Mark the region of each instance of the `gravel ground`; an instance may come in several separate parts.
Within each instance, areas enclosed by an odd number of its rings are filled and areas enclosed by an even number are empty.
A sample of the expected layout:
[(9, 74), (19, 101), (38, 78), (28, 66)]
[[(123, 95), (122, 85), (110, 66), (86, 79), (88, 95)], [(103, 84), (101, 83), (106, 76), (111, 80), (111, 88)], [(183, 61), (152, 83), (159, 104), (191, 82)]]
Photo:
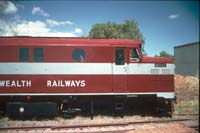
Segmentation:
[(126, 133), (197, 133), (199, 132), (192, 129), (182, 125), (178, 124), (168, 124), (161, 127), (153, 128), (151, 128), (140, 130), (135, 130), (129, 131)]
[(104, 132), (114, 132), (121, 133), (119, 132), (128, 133), (198, 133), (198, 131), (193, 130), (195, 129), (188, 128), (188, 127), (181, 124), (141, 124), (139, 125), (133, 125), (122, 127), (115, 127), (109, 126), (111, 127), (92, 128), (88, 128), (70, 129), (52, 130), (51, 129), (39, 130), (30, 130), (18, 131), (14, 131), (12, 130), (4, 132), (5, 133), (36, 133), (40, 132), (45, 133), (73, 133), (82, 132), (86, 133), (91, 132), (99, 132), (97, 133)]
[[(32, 120), (34, 121), (28, 120), (23, 121), (21, 120), (10, 120), (7, 118), (2, 118), (1, 121), (0, 127), (21, 126), (46, 126), (59, 126), (64, 125), (64, 126), (68, 125), (89, 124), (115, 123), (130, 122), (148, 121), (163, 120), (168, 120), (172, 119), (168, 117), (155, 117), (147, 116), (149, 117), (137, 116), (126, 116), (122, 118), (120, 117), (115, 117), (99, 116), (95, 116), (93, 120), (92, 120), (88, 117), (83, 117), (77, 116), (77, 117), (70, 119), (65, 119), (61, 117), (54, 118), (53, 120)], [(191, 121), (178, 122), (168, 123), (170, 124), (164, 123), (159, 123), (139, 124), (130, 124), (126, 126), (118, 126), (100, 127), (80, 128), (74, 128), (58, 130), (53, 130), (49, 129), (41, 130), (19, 131), (22, 132), (72, 132), (99, 132), (112, 131), (116, 132), (124, 130), (127, 131), (136, 132), (142, 132), (146, 130), (150, 132), (156, 130), (164, 132), (171, 131), (172, 133), (176, 131), (177, 132), (185, 131), (196, 132), (198, 132), (194, 130), (186, 127), (188, 126), (195, 125), (199, 125), (198, 120), (195, 115), (190, 115), (192, 116), (175, 116), (172, 118), (176, 119), (195, 119)], [(18, 131), (12, 131), (6, 131), (9, 133), (18, 133)]]

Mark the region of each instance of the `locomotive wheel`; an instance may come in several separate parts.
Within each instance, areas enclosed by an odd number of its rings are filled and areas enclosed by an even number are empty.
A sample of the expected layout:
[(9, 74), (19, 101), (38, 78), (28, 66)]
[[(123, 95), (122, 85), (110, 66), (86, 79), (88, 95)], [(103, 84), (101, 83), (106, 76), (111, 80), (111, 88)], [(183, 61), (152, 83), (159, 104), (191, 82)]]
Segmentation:
[(157, 102), (156, 109), (156, 113), (159, 115), (165, 115), (171, 117), (172, 117), (173, 112), (174, 108), (174, 105), (172, 100), (160, 99), (158, 99)]

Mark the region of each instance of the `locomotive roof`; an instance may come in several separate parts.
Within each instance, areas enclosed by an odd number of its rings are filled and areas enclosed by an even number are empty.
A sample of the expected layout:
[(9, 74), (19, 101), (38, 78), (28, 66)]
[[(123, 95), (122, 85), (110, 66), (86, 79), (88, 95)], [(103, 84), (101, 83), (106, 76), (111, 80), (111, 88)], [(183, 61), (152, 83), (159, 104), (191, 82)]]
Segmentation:
[(0, 37), (0, 46), (3, 45), (10, 45), (15, 46), (13, 45), (22, 46), (28, 45), (41, 46), (112, 46), (131, 47), (140, 47), (142, 43), (143, 42), (139, 40), (121, 39), (96, 39), (72, 37), (28, 37), (24, 36), (26, 37)]

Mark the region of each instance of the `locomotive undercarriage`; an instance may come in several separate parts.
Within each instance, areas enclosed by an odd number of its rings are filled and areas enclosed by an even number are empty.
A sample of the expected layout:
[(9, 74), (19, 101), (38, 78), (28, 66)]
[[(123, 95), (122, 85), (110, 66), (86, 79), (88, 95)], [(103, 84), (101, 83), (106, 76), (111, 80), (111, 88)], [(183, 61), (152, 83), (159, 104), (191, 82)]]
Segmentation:
[(92, 119), (95, 114), (112, 115), (122, 116), (125, 115), (167, 115), (171, 116), (173, 111), (173, 100), (170, 99), (158, 98), (154, 95), (143, 95), (135, 96), (131, 97), (126, 95), (120, 95), (118, 96), (14, 96), (10, 97), (6, 96), (5, 97), (1, 97), (0, 102), (0, 113), (9, 117), (19, 117), (24, 118), (28, 117), (49, 116), (53, 116), (62, 115), (67, 118), (72, 117), (76, 115), (89, 115)]

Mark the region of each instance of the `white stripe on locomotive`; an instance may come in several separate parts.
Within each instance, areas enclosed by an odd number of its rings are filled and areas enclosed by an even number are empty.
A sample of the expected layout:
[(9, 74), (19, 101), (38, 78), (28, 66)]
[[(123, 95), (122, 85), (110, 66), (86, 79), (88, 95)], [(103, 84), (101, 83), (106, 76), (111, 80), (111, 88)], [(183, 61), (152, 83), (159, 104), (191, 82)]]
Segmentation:
[(162, 97), (167, 99), (171, 99), (175, 98), (175, 93), (173, 92), (142, 92), (140, 93), (135, 92), (131, 93), (0, 93), (0, 96), (69, 96), (67, 95), (74, 96), (83, 96), (98, 95), (127, 95), (127, 97), (135, 97), (139, 95), (156, 95), (158, 97)]
[(0, 74), (6, 74), (10, 75), (15, 74), (21, 75), (19, 74), (31, 74), (35, 75), (39, 74), (46, 75), (50, 75), (54, 74), (59, 75), (64, 75), (68, 74), (75, 75), (82, 75), (86, 74), (95, 75), (103, 75), (118, 74), (122, 75), (129, 74), (127, 75), (136, 74), (148, 74), (152, 75), (156, 74), (157, 75), (174, 74), (174, 64), (167, 64), (166, 67), (156, 67), (155, 68), (154, 63), (135, 63), (125, 64), (124, 66), (125, 72), (121, 69), (117, 69), (117, 66), (122, 67), (113, 63), (0, 63)]

